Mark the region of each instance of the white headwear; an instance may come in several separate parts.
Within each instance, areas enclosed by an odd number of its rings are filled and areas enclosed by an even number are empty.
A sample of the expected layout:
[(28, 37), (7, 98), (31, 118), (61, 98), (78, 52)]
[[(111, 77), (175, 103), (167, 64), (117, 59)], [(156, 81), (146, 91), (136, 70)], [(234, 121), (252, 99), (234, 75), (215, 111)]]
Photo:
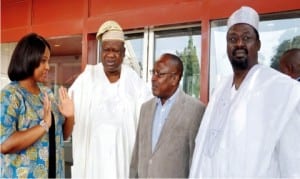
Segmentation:
[(242, 6), (242, 7), (234, 12), (229, 18), (227, 23), (228, 29), (232, 26), (239, 23), (245, 23), (250, 25), (256, 29), (258, 32), (259, 22), (259, 16), (257, 12), (252, 8), (247, 6)]
[(117, 40), (124, 41), (124, 33), (121, 27), (116, 21), (109, 20), (105, 22), (100, 26), (96, 36), (97, 39), (102, 41), (109, 40)]

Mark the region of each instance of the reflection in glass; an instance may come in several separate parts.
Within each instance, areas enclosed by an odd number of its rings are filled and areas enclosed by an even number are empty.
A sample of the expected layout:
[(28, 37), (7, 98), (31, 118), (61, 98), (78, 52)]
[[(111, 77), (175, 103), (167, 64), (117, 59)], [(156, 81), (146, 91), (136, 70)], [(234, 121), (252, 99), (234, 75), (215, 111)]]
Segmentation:
[(142, 33), (136, 33), (134, 34), (126, 34), (125, 48), (126, 48), (124, 63), (130, 66), (142, 77), (143, 65), (143, 43), (144, 34)]
[(178, 29), (159, 31), (154, 32), (155, 43), (154, 50), (154, 59), (158, 59), (163, 53), (171, 53), (175, 54), (181, 58), (184, 64), (184, 70), (183, 77), (181, 81), (181, 85), (184, 91), (190, 95), (197, 98), (199, 97), (199, 92), (200, 84), (199, 86), (200, 76), (200, 58), (201, 54), (200, 52), (201, 46), (200, 41), (201, 43), (200, 26), (192, 27)]

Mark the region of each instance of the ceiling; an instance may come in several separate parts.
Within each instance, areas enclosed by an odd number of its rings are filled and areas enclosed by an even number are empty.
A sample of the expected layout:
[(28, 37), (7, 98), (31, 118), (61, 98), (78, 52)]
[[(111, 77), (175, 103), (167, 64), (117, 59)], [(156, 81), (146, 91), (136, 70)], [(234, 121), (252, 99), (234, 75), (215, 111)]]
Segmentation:
[(70, 36), (54, 38), (48, 38), (47, 40), (49, 43), (51, 47), (51, 56), (66, 56), (81, 55), (82, 53), (82, 38), (80, 35), (76, 35), (74, 36)]

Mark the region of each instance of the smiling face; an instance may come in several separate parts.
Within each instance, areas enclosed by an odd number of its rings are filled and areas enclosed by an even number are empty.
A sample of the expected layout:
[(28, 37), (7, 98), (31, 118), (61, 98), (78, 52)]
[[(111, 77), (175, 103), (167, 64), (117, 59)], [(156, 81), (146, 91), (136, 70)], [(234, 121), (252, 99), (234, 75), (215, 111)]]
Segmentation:
[(125, 54), (124, 42), (117, 40), (111, 40), (107, 41), (103, 41), (102, 43), (102, 47), (101, 58), (105, 73), (107, 74), (105, 75), (114, 74), (120, 74), (121, 70), (121, 65), (123, 61)]
[(248, 70), (253, 66), (258, 63), (258, 52), (260, 48), (260, 41), (257, 36), (255, 32), (254, 28), (247, 24), (237, 24), (235, 25), (234, 25), (228, 30), (227, 35), (227, 53), (230, 61), (234, 70), (234, 71), (239, 70)]
[(44, 53), (41, 58), (40, 63), (38, 67), (34, 69), (33, 78), (36, 82), (39, 82), (43, 83), (47, 82), (48, 73), (50, 68), (49, 65), (50, 55), (50, 51), (48, 47), (46, 47)]

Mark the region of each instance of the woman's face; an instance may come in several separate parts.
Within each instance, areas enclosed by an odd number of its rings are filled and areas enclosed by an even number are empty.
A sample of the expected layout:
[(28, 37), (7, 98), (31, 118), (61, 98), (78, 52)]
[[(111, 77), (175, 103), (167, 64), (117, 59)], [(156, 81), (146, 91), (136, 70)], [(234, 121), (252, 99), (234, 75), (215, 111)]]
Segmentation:
[(49, 64), (50, 58), (50, 50), (46, 47), (43, 55), (39, 65), (34, 71), (33, 77), (36, 82), (40, 82), (44, 83), (47, 82), (48, 73), (50, 68)]

